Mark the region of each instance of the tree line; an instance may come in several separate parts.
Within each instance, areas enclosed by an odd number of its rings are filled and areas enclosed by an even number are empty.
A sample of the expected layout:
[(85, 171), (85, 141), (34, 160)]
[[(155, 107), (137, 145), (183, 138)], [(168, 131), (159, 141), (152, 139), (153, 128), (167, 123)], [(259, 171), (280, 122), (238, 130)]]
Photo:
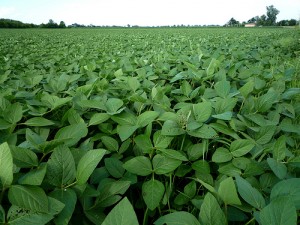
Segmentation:
[(66, 24), (62, 21), (58, 24), (51, 19), (49, 21), (47, 24), (43, 24), (43, 23), (39, 25), (34, 24), (30, 23), (24, 23), (20, 21), (8, 19), (1, 18), (3, 19), (0, 19), (0, 28), (66, 28)]
[(243, 26), (248, 23), (255, 23), (257, 27), (258, 26), (293, 26), (297, 25), (297, 20), (295, 19), (286, 20), (282, 20), (276, 23), (277, 15), (281, 12), (272, 5), (271, 6), (267, 6), (266, 9), (267, 10), (266, 14), (260, 15), (262, 16), (257, 16), (253, 17), (246, 22), (247, 21), (245, 21), (241, 23), (233, 18), (232, 18), (224, 25), (227, 26)]

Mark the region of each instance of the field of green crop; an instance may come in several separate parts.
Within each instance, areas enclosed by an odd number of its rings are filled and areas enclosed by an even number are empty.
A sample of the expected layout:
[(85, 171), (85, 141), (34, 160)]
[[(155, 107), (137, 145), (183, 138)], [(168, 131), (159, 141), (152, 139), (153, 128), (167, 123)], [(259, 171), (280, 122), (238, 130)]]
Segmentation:
[(0, 30), (0, 224), (19, 225), (67, 224), (126, 225), (172, 225), (224, 225), (229, 224), (296, 225), (300, 214), (300, 29), (263, 28), (245, 29), (213, 28), (126, 29)]

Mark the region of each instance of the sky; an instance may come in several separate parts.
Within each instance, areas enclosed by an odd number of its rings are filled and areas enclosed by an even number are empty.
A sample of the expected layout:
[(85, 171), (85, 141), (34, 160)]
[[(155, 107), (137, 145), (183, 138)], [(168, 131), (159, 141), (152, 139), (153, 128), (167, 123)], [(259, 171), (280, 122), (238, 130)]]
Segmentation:
[(277, 21), (285, 19), (300, 19), (300, 0), (204, 0), (108, 0), (0, 0), (0, 18), (5, 18), (17, 20), (27, 23), (32, 23), (36, 24), (47, 23), (51, 19), (58, 23), (63, 20), (67, 25), (75, 23), (87, 25), (91, 24), (96, 25), (119, 25), (123, 26), (130, 25), (148, 26), (167, 25), (223, 25), (231, 19), (232, 17), (241, 22), (246, 21), (255, 16), (260, 16), (266, 13), (266, 6), (274, 5), (280, 12), (277, 17)]

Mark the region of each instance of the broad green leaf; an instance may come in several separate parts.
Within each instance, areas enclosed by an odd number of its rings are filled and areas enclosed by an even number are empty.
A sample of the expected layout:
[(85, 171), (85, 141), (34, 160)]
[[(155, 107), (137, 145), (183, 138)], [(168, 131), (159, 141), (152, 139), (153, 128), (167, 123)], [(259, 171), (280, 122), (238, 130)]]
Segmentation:
[(187, 150), (188, 157), (190, 161), (194, 161), (198, 159), (205, 154), (207, 150), (207, 146), (206, 146), (205, 142), (201, 143), (200, 143), (190, 146)]
[(272, 138), (276, 130), (276, 126), (263, 126), (265, 127), (261, 127), (259, 131), (255, 136), (256, 143), (263, 145), (263, 144), (267, 144)]
[(212, 117), (217, 119), (230, 121), (232, 117), (233, 113), (231, 112), (224, 112), (224, 113), (213, 115), (212, 116)]
[(122, 109), (120, 109), (123, 105), (123, 101), (121, 99), (113, 98), (109, 98), (105, 104), (106, 110), (107, 108), (107, 112), (109, 115), (113, 115), (121, 112)]
[(62, 128), (56, 133), (55, 138), (56, 139), (70, 139), (64, 143), (66, 144), (64, 145), (71, 146), (76, 145), (79, 140), (84, 137), (88, 134), (88, 130), (86, 125), (83, 123), (78, 123), (80, 124), (75, 124), (67, 126)]
[(202, 103), (194, 104), (193, 103), (192, 110), (193, 108), (193, 113), (196, 121), (201, 123), (205, 122), (210, 118), (212, 111), (212, 107), (210, 102), (200, 102)]
[(279, 94), (273, 90), (269, 89), (271, 90), (267, 93), (263, 95), (258, 98), (255, 106), (259, 112), (267, 112), (278, 99)]
[(165, 191), (165, 189), (164, 185), (160, 181), (153, 179), (149, 180), (151, 181), (147, 181), (143, 183), (142, 188), (143, 198), (147, 206), (150, 210), (154, 210), (157, 206), (158, 207), (163, 196)]
[(37, 169), (31, 170), (25, 174), (21, 177), (19, 178), (18, 182), (19, 184), (28, 185), (41, 185), (43, 181), (46, 174), (47, 168), (47, 164), (45, 163), (43, 164), (41, 164)]
[(0, 130), (4, 130), (9, 128), (13, 126), (14, 125), (10, 123), (5, 120), (0, 118)]
[(218, 168), (218, 172), (225, 175), (235, 177), (233, 176), (237, 176), (241, 174), (241, 169), (240, 169), (235, 166), (234, 166), (232, 162), (231, 162), (229, 163), (228, 163), (224, 165), (220, 165), (219, 170)]
[(273, 155), (274, 159), (279, 160), (279, 161), (284, 159), (286, 155), (286, 137), (287, 136), (283, 135), (279, 137), (274, 144), (273, 151)]
[(122, 142), (123, 141), (124, 141), (130, 137), (139, 127), (137, 125), (131, 126), (133, 125), (118, 125), (117, 127), (117, 131)]
[(238, 191), (241, 197), (248, 203), (257, 209), (261, 209), (265, 207), (265, 200), (262, 195), (257, 189), (253, 188), (249, 182), (239, 176), (237, 176), (236, 178), (237, 188), (238, 186)]
[(131, 181), (123, 181), (119, 180), (121, 181), (108, 181), (107, 183), (103, 183), (105, 184), (100, 183), (97, 189), (100, 193), (100, 194), (97, 198), (96, 203), (96, 207), (99, 207), (106, 208), (114, 204), (120, 200), (121, 198), (120, 194), (121, 195), (124, 195), (125, 193), (128, 189), (130, 187)]
[(9, 106), (5, 109), (4, 114), (5, 115), (4, 119), (12, 124), (15, 124), (21, 120), (23, 115), (22, 107), (19, 103), (15, 103)]
[(113, 208), (107, 216), (102, 224), (103, 225), (139, 225), (139, 223), (135, 212), (133, 207), (127, 198), (128, 197), (125, 197)]
[(218, 61), (214, 58), (212, 58), (209, 65), (206, 70), (207, 76), (212, 76), (217, 68)]
[(159, 219), (154, 222), (154, 225), (165, 225), (163, 224), (170, 225), (174, 225), (172, 224), (181, 225), (200, 225), (199, 221), (197, 219), (193, 214), (183, 211), (177, 211), (179, 212), (174, 212), (160, 217)]
[(100, 124), (104, 122), (110, 118), (110, 115), (109, 115), (105, 113), (94, 113), (89, 122), (89, 126), (96, 125)]
[(166, 156), (170, 158), (175, 159), (182, 161), (188, 161), (188, 160), (184, 154), (183, 152), (175, 151), (177, 150), (167, 149), (162, 149), (158, 150), (162, 153), (162, 155)]
[(255, 145), (252, 141), (243, 139), (239, 139), (232, 142), (229, 149), (231, 153), (234, 157), (239, 157), (244, 155), (251, 151)]
[(152, 149), (153, 148), (152, 143), (148, 135), (141, 134), (141, 135), (136, 136), (134, 139), (135, 142), (137, 146), (141, 149), (144, 154), (150, 153)]
[(118, 178), (122, 178), (123, 174), (124, 174), (125, 170), (123, 167), (123, 164), (119, 159), (115, 158), (110, 157), (112, 158), (107, 158), (104, 160), (105, 164), (105, 167), (107, 170), (113, 177)]
[(147, 125), (155, 120), (159, 115), (159, 113), (155, 111), (147, 111), (138, 116), (137, 120), (137, 124), (139, 127), (143, 127), (147, 126)]
[(167, 157), (163, 155), (158, 154), (154, 156), (153, 161), (153, 171), (157, 174), (166, 174), (171, 172), (175, 170), (182, 162), (181, 160), (174, 159)]
[(136, 116), (131, 113), (125, 112), (120, 113), (122, 114), (114, 115), (112, 116), (111, 119), (116, 122), (120, 125), (128, 125), (135, 126), (137, 122), (137, 120)]
[(80, 160), (77, 166), (77, 172), (76, 174), (77, 184), (81, 185), (86, 183), (88, 179), (94, 170), (97, 166), (101, 159), (102, 159), (106, 152), (106, 150), (102, 149), (96, 149), (94, 150), (89, 150)]
[(40, 212), (48, 213), (49, 210), (48, 205), (48, 199), (43, 189), (39, 187), (35, 186), (14, 185), (9, 188), (8, 197), (11, 204), (14, 205), (18, 206), (22, 208)]
[(191, 167), (194, 168), (192, 169), (200, 173), (207, 174), (211, 173), (210, 172), (210, 167), (208, 162), (204, 160), (200, 160), (193, 162), (193, 163)]
[(285, 180), (279, 182), (273, 186), (270, 197), (271, 199), (272, 200), (280, 196), (289, 196), (294, 204), (297, 210), (299, 210), (300, 208), (300, 178), (293, 178)]
[(52, 197), (58, 200), (64, 204), (65, 204), (65, 206), (61, 212), (56, 216), (54, 220), (56, 224), (67, 225), (68, 225), (71, 218), (73, 214), (77, 200), (77, 198), (76, 194), (73, 190), (68, 188), (68, 189), (55, 190), (49, 194)]
[(221, 181), (218, 191), (218, 193), (221, 198), (226, 205), (242, 205), (242, 204), (237, 194), (236, 186), (232, 177), (229, 177), (224, 180)]
[(222, 147), (218, 147), (220, 148), (217, 148), (212, 157), (212, 161), (217, 163), (221, 163), (230, 161), (232, 159), (232, 155), (229, 151), (228, 149)]
[(216, 132), (210, 125), (204, 124), (203, 126), (198, 129), (194, 131), (188, 131), (188, 134), (194, 137), (196, 137), (206, 139), (212, 139), (218, 137), (218, 134)]
[(38, 126), (36, 127), (45, 126), (50, 126), (56, 124), (50, 120), (46, 119), (42, 117), (35, 117), (33, 118), (32, 118), (26, 121), (24, 124), (28, 126)]
[(230, 91), (230, 82), (225, 80), (223, 80), (218, 82), (217, 82), (214, 87), (215, 90), (218, 95), (219, 96), (224, 98), (228, 96)]
[(162, 134), (161, 130), (157, 131), (156, 131), (153, 136), (153, 143), (155, 147), (155, 148), (160, 149), (164, 149), (168, 148), (168, 147), (174, 138), (174, 137), (167, 136), (163, 135)]
[(287, 168), (283, 163), (279, 162), (278, 163), (275, 159), (271, 158), (268, 158), (267, 161), (268, 164), (276, 176), (280, 179), (284, 179), (286, 177), (287, 173)]
[(184, 96), (185, 95), (186, 97), (190, 97), (189, 96), (193, 89), (192, 88), (190, 84), (185, 80), (184, 80), (181, 85), (180, 88)]
[(164, 122), (161, 133), (162, 135), (171, 136), (175, 136), (180, 135), (185, 133), (184, 129), (176, 122), (172, 120), (168, 120)]
[(68, 147), (62, 146), (58, 146), (60, 147), (55, 148), (50, 157), (50, 158), (47, 163), (47, 174), (48, 182), (53, 185), (57, 187), (63, 187), (74, 182), (76, 175), (75, 162), (72, 154)]
[(201, 224), (206, 225), (223, 225), (227, 224), (226, 218), (218, 203), (218, 202), (214, 196), (210, 193), (208, 192), (205, 196), (203, 203), (202, 203), (199, 216)]
[(105, 145), (106, 149), (113, 152), (114, 151), (118, 151), (119, 147), (119, 145), (117, 141), (113, 138), (108, 136), (102, 136), (101, 139), (102, 143)]
[(297, 225), (297, 212), (295, 207), (293, 203), (292, 202), (292, 198), (288, 196), (281, 196), (274, 199), (272, 200), (269, 205), (262, 209), (260, 213), (260, 217), (261, 225)]
[(5, 188), (11, 185), (13, 180), (13, 157), (11, 151), (7, 142), (5, 142), (0, 145), (0, 180), (3, 188)]
[(253, 91), (254, 87), (254, 82), (252, 79), (250, 80), (239, 89), (240, 92), (243, 97), (245, 98)]
[(45, 92), (43, 92), (41, 99), (45, 106), (49, 107), (52, 110), (56, 109), (64, 105), (65, 105), (73, 99), (71, 97), (61, 98), (54, 95), (51, 95)]
[(197, 178), (195, 180), (205, 187), (206, 189), (213, 193), (217, 193), (215, 188), (209, 184), (204, 181), (201, 180)]
[(131, 173), (136, 174), (142, 176), (146, 176), (151, 174), (152, 172), (152, 167), (150, 159), (144, 156), (138, 156), (131, 159), (124, 163), (123, 167), (128, 171)]
[(127, 80), (128, 85), (133, 92), (134, 92), (140, 87), (140, 83), (137, 78), (138, 77), (128, 77)]

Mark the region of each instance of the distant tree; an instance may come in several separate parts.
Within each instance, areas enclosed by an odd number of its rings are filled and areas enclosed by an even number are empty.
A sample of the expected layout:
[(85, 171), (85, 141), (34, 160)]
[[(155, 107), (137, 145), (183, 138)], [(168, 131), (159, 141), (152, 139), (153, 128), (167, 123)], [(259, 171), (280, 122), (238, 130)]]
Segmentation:
[(59, 25), (57, 26), (60, 28), (66, 28), (66, 26), (64, 22), (65, 21), (60, 21)]
[(238, 26), (239, 25), (239, 21), (238, 21), (233, 18), (231, 18), (227, 23), (228, 26)]
[(259, 17), (257, 21), (257, 25), (259, 26), (263, 26), (267, 25), (267, 19), (266, 15), (263, 15)]
[(296, 26), (297, 24), (297, 20), (295, 19), (291, 19), (289, 22), (289, 26)]
[(277, 9), (272, 5), (270, 6), (268, 6), (266, 7), (267, 11), (267, 17), (266, 24), (272, 26), (270, 25), (274, 25), (276, 24), (276, 20), (277, 16), (278, 15), (280, 11)]

